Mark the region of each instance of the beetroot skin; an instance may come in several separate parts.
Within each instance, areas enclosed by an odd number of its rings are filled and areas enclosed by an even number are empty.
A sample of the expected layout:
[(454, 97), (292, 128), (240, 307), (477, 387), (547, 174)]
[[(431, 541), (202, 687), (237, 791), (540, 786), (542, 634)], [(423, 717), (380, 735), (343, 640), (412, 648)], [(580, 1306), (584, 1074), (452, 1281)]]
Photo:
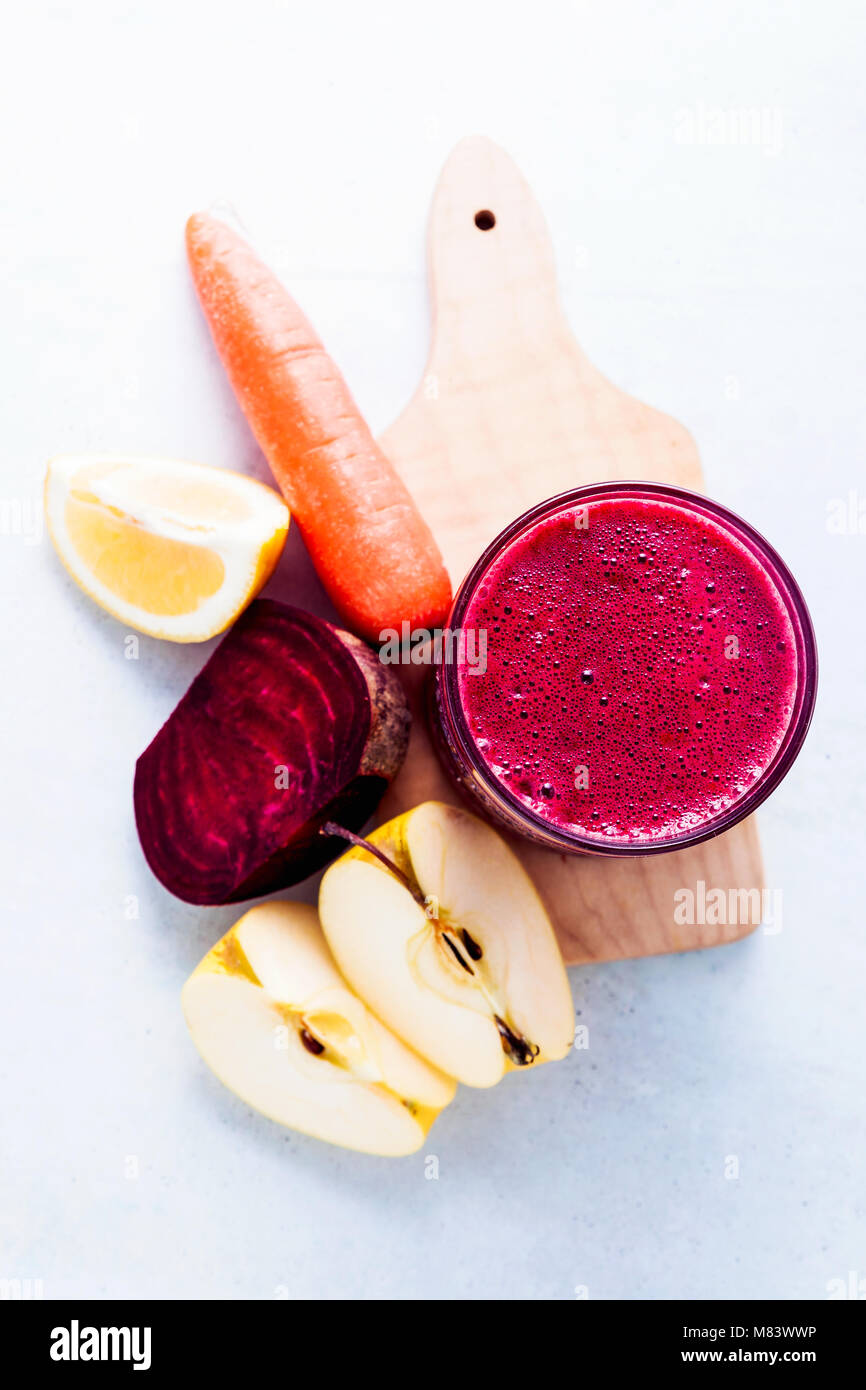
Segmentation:
[(344, 842), (317, 833), (327, 819), (360, 831), (405, 757), (410, 716), (398, 677), (363, 642), (306, 613), (270, 600), (252, 603), (222, 642), (137, 763), (134, 784), (135, 819), (144, 854), (156, 877), (175, 895), (190, 903), (209, 905), (237, 902), (297, 883), (342, 853)]

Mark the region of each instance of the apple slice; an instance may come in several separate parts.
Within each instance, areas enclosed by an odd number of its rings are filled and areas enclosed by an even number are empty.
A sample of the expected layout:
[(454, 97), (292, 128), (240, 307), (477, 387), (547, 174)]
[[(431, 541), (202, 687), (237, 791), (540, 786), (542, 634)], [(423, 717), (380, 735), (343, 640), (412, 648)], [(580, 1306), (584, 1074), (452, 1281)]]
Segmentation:
[(340, 975), (323, 936), (314, 907), (282, 901), (257, 906), (244, 915), (201, 962), (183, 987), (182, 1004), (192, 1038), (206, 1064), (245, 1102), (281, 1124), (335, 1144), (372, 1154), (398, 1156), (416, 1152), (440, 1110), (454, 1097), (456, 1083), (433, 1068), (391, 1033), (365, 1006)]
[(320, 888), (319, 914), (335, 960), (348, 981), (386, 1025), (436, 1066), (470, 1086), (485, 1087), (497, 1083), (506, 1071), (566, 1056), (574, 1037), (574, 1014), (570, 988), (551, 923), (531, 881), (514, 853), (493, 829), (465, 810), (428, 801), (379, 828), (368, 837), (369, 850), (360, 842), (327, 870)]

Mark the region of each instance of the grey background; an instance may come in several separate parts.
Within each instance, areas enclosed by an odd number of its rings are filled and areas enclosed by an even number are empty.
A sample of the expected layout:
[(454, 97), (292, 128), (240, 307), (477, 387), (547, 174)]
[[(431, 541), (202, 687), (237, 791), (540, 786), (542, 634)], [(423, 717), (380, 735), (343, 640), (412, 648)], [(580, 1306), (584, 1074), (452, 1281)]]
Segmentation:
[[(502, 4), (293, 4), (42, 4), (19, 8), (0, 57), (3, 425), (2, 824), (4, 911), (0, 1018), (2, 1278), (41, 1278), (46, 1296), (572, 1299), (580, 1286), (593, 1298), (824, 1297), (852, 1272), (865, 1281), (863, 920), (865, 535), (831, 533), (828, 507), (857, 487), (864, 506), (864, 14), (857, 4), (537, 3), (511, 20)], [(800, 579), (818, 630), (823, 673), (816, 722), (797, 767), (760, 815), (770, 886), (783, 892), (783, 928), (713, 952), (574, 970), (571, 979), (590, 1050), (483, 1094), (462, 1090), (417, 1157), (395, 1162), (351, 1155), (275, 1128), (224, 1091), (198, 1061), (178, 1010), (181, 982), (238, 911), (184, 908), (151, 880), (138, 849), (129, 804), (133, 763), (209, 651), (142, 639), (138, 662), (124, 659), (124, 630), (77, 591), (36, 528), (45, 459), (55, 452), (111, 450), (186, 456), (267, 476), (212, 352), (184, 270), (182, 226), (190, 210), (228, 200), (305, 305), (377, 430), (399, 412), (423, 370), (428, 335), (423, 228), (434, 179), (453, 142), (475, 129), (499, 139), (521, 163), (550, 219), (568, 314), (588, 354), (621, 386), (685, 421), (700, 444), (710, 493), (747, 516), (779, 548)], [(295, 538), (270, 592), (327, 611)], [(717, 122), (744, 107), (764, 112), (756, 140), (709, 143)], [(424, 1178), (424, 1153), (439, 1156), (439, 1180)]]

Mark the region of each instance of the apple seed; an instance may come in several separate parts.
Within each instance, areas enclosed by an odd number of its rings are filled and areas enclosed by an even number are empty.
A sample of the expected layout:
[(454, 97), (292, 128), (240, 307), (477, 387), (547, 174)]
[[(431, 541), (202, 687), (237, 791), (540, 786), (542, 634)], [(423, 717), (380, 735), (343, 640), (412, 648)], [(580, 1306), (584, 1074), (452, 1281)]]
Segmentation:
[(304, 1027), (299, 1028), (299, 1036), (303, 1045), (308, 1052), (315, 1056), (321, 1055), (325, 1050), (325, 1046), (311, 1033)]
[(494, 1021), (501, 1037), (503, 1049), (515, 1066), (521, 1067), (531, 1065), (539, 1053), (539, 1047), (530, 1043), (524, 1038), (514, 1032), (499, 1015), (494, 1015)]

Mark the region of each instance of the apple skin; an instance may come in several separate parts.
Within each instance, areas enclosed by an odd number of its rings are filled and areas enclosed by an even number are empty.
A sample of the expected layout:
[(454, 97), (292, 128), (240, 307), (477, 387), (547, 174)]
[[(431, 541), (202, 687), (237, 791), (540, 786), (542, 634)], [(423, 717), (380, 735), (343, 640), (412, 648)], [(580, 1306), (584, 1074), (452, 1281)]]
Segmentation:
[(456, 1085), (404, 1045), (370, 1012), (338, 972), (312, 906), (274, 900), (250, 909), (206, 955), (184, 985), (181, 1003), (192, 1038), (203, 1060), (222, 1082), (243, 1101), (276, 1122), (322, 1140), (368, 1154), (399, 1156), (417, 1152), (437, 1115), (453, 1098)]
[(373, 831), (366, 841), (388, 861), (357, 845), (327, 869), (320, 887), (318, 914), (338, 967), (351, 985), (391, 1030), (438, 1068), (470, 1086), (488, 1087), (512, 1070), (531, 1071), (534, 1066), (567, 1056), (574, 1040), (574, 1010), (569, 983), (552, 925), (534, 886), (513, 851), (494, 829), (466, 810), (442, 803), (427, 801)]
[(296, 609), (266, 599), (252, 603), (216, 650), (137, 763), (133, 790), (136, 823), (144, 854), (155, 876), (178, 898), (201, 906), (241, 902), (300, 882), (339, 855), (342, 844), (319, 833), (322, 823), (334, 819), (354, 831), (363, 827), (405, 759), (411, 715), (398, 676), (355, 637)]

